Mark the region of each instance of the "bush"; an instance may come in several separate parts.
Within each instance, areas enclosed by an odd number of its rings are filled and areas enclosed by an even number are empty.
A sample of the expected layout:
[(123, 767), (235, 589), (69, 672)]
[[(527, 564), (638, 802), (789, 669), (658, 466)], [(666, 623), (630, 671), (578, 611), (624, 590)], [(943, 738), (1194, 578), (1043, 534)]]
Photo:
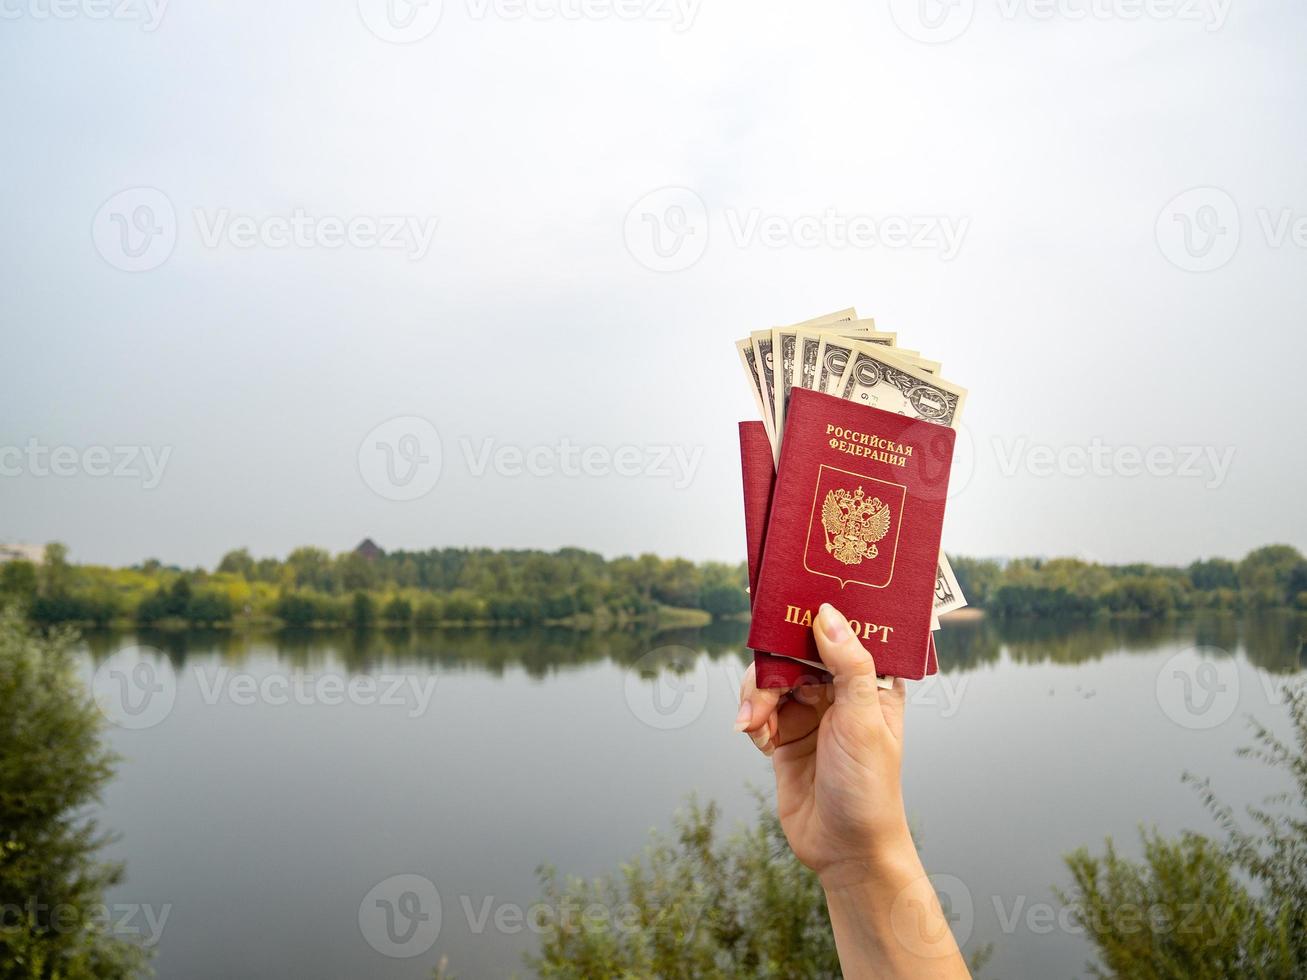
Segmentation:
[(413, 618), (413, 609), (411, 603), (401, 596), (396, 596), (386, 603), (382, 611), (382, 619), (393, 624), (407, 625), (411, 623)]
[(97, 852), (107, 841), (86, 813), (112, 775), (114, 758), (101, 743), (101, 719), (76, 677), (69, 633), (59, 631), (45, 640), (30, 632), (13, 607), (0, 607), (0, 976), (30, 978), (118, 978), (138, 975), (148, 958), (142, 947), (106, 932), (96, 924), (104, 889), (121, 881), (122, 866), (97, 860)]
[(427, 597), (420, 602), (415, 613), (415, 623), (420, 627), (432, 627), (438, 625), (442, 617), (440, 601), (432, 597)]
[(838, 978), (840, 971), (824, 897), (816, 876), (793, 857), (774, 812), (760, 799), (758, 825), (719, 841), (716, 805), (701, 807), (694, 802), (676, 818), (674, 840), (655, 835), (643, 858), (624, 866), (621, 872), (589, 882), (573, 878), (561, 880), (552, 869), (542, 868), (543, 904), (551, 910), (539, 955), (526, 957), (529, 965), (543, 978), (640, 977), (685, 978)]
[(1298, 686), (1284, 692), (1296, 737), (1291, 745), (1255, 724), (1256, 745), (1239, 753), (1290, 773), (1294, 789), (1276, 798), (1283, 809), (1247, 808), (1255, 830), (1245, 830), (1230, 807), (1219, 802), (1209, 783), (1187, 776), (1225, 833), (1220, 842), (1192, 832), (1170, 842), (1153, 833), (1143, 835), (1143, 861), (1122, 859), (1109, 839), (1104, 857), (1094, 858), (1083, 848), (1066, 858), (1073, 880), (1072, 894), (1061, 894), (1095, 946), (1105, 969), (1094, 968), (1095, 975), (1183, 980), (1232, 977), (1287, 978), (1307, 976), (1307, 782), (1307, 689)]

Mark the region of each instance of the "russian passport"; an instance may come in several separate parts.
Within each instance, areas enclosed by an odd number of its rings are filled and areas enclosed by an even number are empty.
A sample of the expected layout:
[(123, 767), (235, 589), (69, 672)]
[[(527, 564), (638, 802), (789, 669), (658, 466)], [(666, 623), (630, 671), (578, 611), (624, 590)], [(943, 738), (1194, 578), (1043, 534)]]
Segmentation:
[(828, 602), (844, 613), (882, 675), (919, 679), (937, 670), (932, 629), (938, 578), (937, 566), (955, 435), (953, 428), (810, 390), (792, 390), (777, 465), (762, 423), (740, 423), (740, 433), (752, 619), (748, 643), (754, 654), (759, 687), (790, 687), (827, 678), (814, 675), (821, 664), (812, 630), (820, 604)]

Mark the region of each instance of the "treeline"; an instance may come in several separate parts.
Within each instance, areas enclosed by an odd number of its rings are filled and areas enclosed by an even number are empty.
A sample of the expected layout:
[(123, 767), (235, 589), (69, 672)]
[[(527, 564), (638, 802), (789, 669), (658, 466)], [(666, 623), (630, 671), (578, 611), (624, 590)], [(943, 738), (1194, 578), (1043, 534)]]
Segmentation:
[[(50, 544), (40, 565), (20, 560), (0, 565), (0, 600), (18, 600), (33, 622), (205, 626), (258, 621), (292, 627), (393, 625), (430, 627), (449, 624), (597, 625), (665, 619), (671, 610), (694, 610), (706, 620), (747, 613), (746, 570), (743, 564), (700, 563), (647, 555), (611, 559), (573, 547), (557, 551), (466, 549), (382, 552), (359, 550), (333, 555), (319, 548), (298, 548), (284, 559), (252, 557), (245, 548), (228, 552), (213, 570), (167, 567), (154, 560), (124, 569), (70, 563), (65, 546)], [(1259, 547), (1237, 563), (1222, 559), (1199, 560), (1184, 568), (1140, 564), (1112, 566), (1071, 559), (1021, 559), (1003, 562), (954, 557), (952, 563), (971, 605), (1003, 618), (1067, 618), (1113, 615), (1151, 618), (1198, 610), (1307, 609), (1307, 560), (1289, 545)]]
[(554, 552), (528, 550), (436, 549), (419, 552), (364, 553), (357, 550), (335, 555), (311, 546), (294, 550), (285, 560), (252, 557), (244, 548), (227, 553), (214, 570), (165, 567), (155, 560), (124, 569), (70, 564), (65, 546), (51, 544), (41, 565), (15, 560), (0, 566), (0, 599), (17, 599), (37, 623), (75, 622), (102, 625), (129, 620), (143, 626), (178, 624), (204, 626), (243, 621), (276, 621), (289, 627), (472, 624), (620, 623), (666, 618), (671, 610), (698, 610), (705, 619), (739, 614), (749, 609), (744, 564), (702, 563), (647, 555), (611, 559), (572, 547)]
[(969, 602), (996, 616), (1018, 618), (1083, 617), (1103, 614), (1144, 617), (1160, 617), (1179, 612), (1216, 609), (1238, 611), (1278, 608), (1307, 609), (1307, 561), (1293, 546), (1271, 545), (1254, 550), (1238, 562), (1217, 558), (1195, 561), (1185, 568), (1139, 564), (1110, 566), (1073, 559), (1021, 559), (1003, 562), (952, 557), (951, 562)]

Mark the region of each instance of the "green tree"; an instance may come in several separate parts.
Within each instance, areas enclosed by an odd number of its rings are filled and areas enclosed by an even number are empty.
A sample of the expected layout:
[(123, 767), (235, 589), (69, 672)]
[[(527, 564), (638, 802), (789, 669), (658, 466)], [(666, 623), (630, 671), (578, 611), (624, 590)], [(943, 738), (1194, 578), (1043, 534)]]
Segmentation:
[(41, 594), (48, 596), (60, 596), (66, 594), (71, 585), (72, 571), (67, 558), (68, 552), (66, 545), (56, 542), (46, 544), (44, 552), (44, 559), (40, 569), (41, 581)]
[(246, 547), (229, 551), (222, 558), (216, 571), (240, 575), (248, 581), (255, 580), (256, 564)]
[(350, 625), (356, 628), (362, 628), (370, 626), (376, 621), (376, 603), (368, 593), (359, 590), (352, 596), (350, 610)]
[(1293, 547), (1286, 545), (1269, 545), (1250, 552), (1239, 564), (1238, 575), (1240, 586), (1254, 604), (1267, 607), (1293, 603), (1295, 597), (1290, 590), (1297, 568), (1303, 561), (1302, 555)]
[(1239, 584), (1237, 570), (1235, 564), (1225, 559), (1215, 558), (1195, 561), (1188, 568), (1189, 577), (1194, 587), (1201, 591), (1213, 591), (1219, 589), (1237, 589)]
[(122, 866), (101, 861), (97, 853), (107, 840), (86, 813), (112, 775), (114, 758), (101, 742), (101, 718), (78, 681), (70, 648), (71, 634), (57, 632), (44, 639), (28, 630), (13, 607), (0, 608), (0, 975), (43, 980), (128, 977), (140, 974), (148, 958), (140, 946), (108, 932), (96, 911), (103, 906), (103, 890), (121, 880)]
[(26, 560), (12, 560), (0, 566), (0, 601), (8, 600), (28, 605), (35, 597), (38, 589), (38, 577), (36, 565)]

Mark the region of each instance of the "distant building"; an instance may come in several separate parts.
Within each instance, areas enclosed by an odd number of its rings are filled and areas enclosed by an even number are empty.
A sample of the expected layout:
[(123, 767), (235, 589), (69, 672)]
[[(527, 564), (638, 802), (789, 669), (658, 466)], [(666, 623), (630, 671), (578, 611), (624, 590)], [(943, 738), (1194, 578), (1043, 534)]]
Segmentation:
[(40, 565), (43, 561), (45, 548), (41, 545), (35, 545), (15, 543), (0, 543), (0, 564), (18, 560), (24, 560)]
[(354, 549), (354, 553), (360, 555), (366, 559), (371, 560), (375, 560), (384, 556), (385, 552), (370, 538), (366, 538)]

